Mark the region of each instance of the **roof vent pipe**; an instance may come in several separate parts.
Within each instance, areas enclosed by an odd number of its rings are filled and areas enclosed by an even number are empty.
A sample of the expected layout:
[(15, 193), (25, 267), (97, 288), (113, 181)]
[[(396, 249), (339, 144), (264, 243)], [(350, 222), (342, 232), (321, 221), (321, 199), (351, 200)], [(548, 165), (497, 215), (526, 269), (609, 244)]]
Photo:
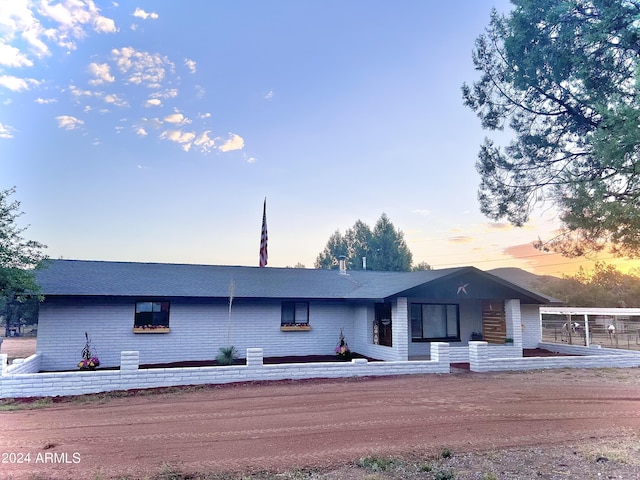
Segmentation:
[(339, 273), (343, 275), (346, 275), (346, 256), (342, 255), (338, 257), (339, 259)]
[(362, 257), (362, 262), (363, 270), (366, 270), (367, 268), (367, 257), (365, 256)]

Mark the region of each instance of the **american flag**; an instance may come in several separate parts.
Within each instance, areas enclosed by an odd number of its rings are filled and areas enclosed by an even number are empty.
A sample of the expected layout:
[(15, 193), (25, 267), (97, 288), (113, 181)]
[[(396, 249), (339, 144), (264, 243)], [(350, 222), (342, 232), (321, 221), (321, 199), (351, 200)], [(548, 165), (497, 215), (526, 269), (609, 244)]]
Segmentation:
[(267, 232), (266, 213), (266, 199), (265, 197), (263, 211), (262, 227), (260, 245), (259, 266), (264, 268), (267, 264), (268, 257), (267, 246), (268, 236)]

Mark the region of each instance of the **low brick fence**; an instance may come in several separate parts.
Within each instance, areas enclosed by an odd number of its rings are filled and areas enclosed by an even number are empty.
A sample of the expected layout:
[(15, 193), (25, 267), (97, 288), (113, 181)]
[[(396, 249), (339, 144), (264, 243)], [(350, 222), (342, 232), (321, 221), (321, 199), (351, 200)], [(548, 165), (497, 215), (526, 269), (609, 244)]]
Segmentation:
[(7, 365), (7, 354), (2, 354), (2, 363), (3, 367), (2, 369), (3, 375), (12, 374), (19, 374), (36, 373), (40, 371), (41, 361), (40, 355), (34, 354), (24, 359), (16, 359), (11, 365)]
[(557, 353), (572, 355), (584, 355), (588, 356), (597, 355), (640, 355), (640, 352), (631, 351), (612, 348), (605, 348), (600, 345), (590, 345), (589, 347), (562, 343), (540, 342), (538, 346), (542, 349)]
[(139, 369), (139, 351), (125, 351), (121, 353), (121, 370), (108, 370), (38, 373), (24, 373), (6, 372), (0, 379), (0, 398), (12, 398), (78, 395), (111, 391), (176, 386), (231, 383), (238, 382), (271, 380), (376, 376), (437, 373), (450, 373), (449, 348), (448, 343), (431, 343), (431, 360), (425, 361), (369, 362), (365, 359), (355, 359), (350, 362), (328, 362), (281, 364), (263, 364), (263, 350), (259, 348), (247, 348), (246, 365), (224, 366)]
[(622, 351), (610, 351), (613, 349), (604, 349), (593, 347), (584, 347), (542, 343), (538, 347), (559, 353), (563, 353), (569, 356), (531, 357), (517, 357), (491, 358), (488, 352), (487, 342), (469, 342), (469, 348), (470, 370), (476, 372), (484, 372), (507, 371), (543, 369), (566, 368), (627, 368), (640, 366), (640, 354), (636, 352)]
[[(522, 356), (522, 349), (523, 348), (511, 345), (496, 345), (488, 344), (487, 351), (489, 358), (517, 357)], [(469, 354), (469, 346), (461, 346), (459, 347), (450, 347), (450, 351), (449, 351), (451, 363), (470, 363)]]

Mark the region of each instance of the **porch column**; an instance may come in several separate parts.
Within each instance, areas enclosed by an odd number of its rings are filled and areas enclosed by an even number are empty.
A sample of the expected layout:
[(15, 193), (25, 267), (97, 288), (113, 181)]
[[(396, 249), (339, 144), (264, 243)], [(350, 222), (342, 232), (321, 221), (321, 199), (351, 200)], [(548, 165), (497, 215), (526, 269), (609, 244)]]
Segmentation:
[(507, 337), (513, 339), (513, 345), (522, 351), (523, 346), (522, 335), (522, 321), (520, 305), (520, 299), (510, 299), (505, 301), (505, 309), (506, 321)]
[(392, 347), (395, 354), (395, 360), (400, 361), (408, 361), (408, 327), (409, 323), (408, 312), (408, 301), (406, 297), (398, 297), (392, 306)]

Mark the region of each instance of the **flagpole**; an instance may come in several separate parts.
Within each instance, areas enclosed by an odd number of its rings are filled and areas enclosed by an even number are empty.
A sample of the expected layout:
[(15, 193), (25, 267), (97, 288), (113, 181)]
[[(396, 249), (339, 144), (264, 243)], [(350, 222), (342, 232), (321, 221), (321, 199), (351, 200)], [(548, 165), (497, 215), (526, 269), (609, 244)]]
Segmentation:
[(260, 242), (259, 261), (259, 267), (265, 267), (268, 262), (268, 251), (267, 247), (268, 239), (267, 229), (266, 212), (266, 196), (264, 200), (263, 210), (263, 214), (261, 236)]

